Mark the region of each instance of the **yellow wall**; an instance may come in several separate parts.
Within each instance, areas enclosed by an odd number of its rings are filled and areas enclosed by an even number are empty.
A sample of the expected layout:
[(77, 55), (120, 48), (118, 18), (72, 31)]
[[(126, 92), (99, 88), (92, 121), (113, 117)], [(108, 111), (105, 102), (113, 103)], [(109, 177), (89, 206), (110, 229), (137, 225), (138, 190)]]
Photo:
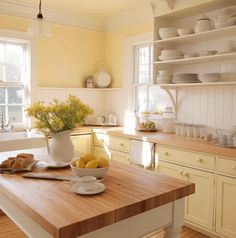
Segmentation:
[[(89, 31), (77, 28), (68, 27), (59, 25), (52, 25), (53, 37), (37, 40), (36, 47), (36, 67), (38, 86), (53, 87), (83, 87), (83, 78), (96, 72), (101, 64), (104, 60), (104, 50), (105, 34), (101, 32)], [(18, 31), (27, 31), (29, 21), (19, 18), (4, 16), (0, 16), (0, 29), (4, 29)]]
[(153, 21), (150, 21), (130, 26), (124, 27), (120, 29), (108, 32), (105, 35), (105, 64), (109, 72), (111, 72), (113, 80), (112, 85), (112, 87), (122, 87), (123, 85), (123, 76), (124, 48), (124, 40), (128, 37), (129, 37), (154, 31), (153, 30)]

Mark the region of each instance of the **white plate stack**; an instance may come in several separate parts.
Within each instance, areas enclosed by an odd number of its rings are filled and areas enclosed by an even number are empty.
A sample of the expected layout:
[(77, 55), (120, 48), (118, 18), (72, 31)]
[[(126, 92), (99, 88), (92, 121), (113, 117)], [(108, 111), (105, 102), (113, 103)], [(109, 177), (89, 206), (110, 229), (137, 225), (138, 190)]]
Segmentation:
[(160, 60), (163, 61), (173, 60), (180, 59), (184, 58), (184, 53), (182, 51), (178, 50), (163, 50), (162, 49), (161, 54), (159, 57)]
[(172, 83), (177, 83), (175, 84), (184, 83), (182, 84), (187, 83), (198, 83), (200, 82), (198, 78), (198, 74), (190, 73), (176, 73), (178, 74), (174, 74), (172, 81)]
[(167, 70), (162, 70), (158, 71), (158, 73), (156, 79), (156, 83), (159, 84), (170, 84), (172, 81), (172, 76), (173, 76), (171, 72)]

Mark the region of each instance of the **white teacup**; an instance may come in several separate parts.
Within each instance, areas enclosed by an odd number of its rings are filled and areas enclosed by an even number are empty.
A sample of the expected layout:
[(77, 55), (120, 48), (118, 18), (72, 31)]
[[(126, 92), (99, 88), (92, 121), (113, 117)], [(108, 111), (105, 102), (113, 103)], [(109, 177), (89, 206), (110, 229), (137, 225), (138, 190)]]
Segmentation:
[(92, 176), (82, 176), (84, 177), (80, 177), (79, 176), (78, 181), (72, 182), (72, 190), (76, 190), (80, 187), (85, 190), (88, 191), (94, 190), (99, 182), (96, 177)]
[(103, 124), (105, 122), (106, 118), (103, 116), (97, 116), (96, 119), (96, 124)]

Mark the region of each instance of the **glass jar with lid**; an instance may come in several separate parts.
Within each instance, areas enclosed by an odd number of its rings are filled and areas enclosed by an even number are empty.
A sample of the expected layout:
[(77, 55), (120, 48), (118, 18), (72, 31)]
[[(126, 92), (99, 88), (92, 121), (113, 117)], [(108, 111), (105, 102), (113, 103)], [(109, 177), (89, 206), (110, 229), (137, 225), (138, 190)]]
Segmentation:
[(173, 133), (174, 131), (174, 127), (175, 115), (172, 107), (166, 107), (165, 110), (162, 115), (162, 132), (165, 133)]

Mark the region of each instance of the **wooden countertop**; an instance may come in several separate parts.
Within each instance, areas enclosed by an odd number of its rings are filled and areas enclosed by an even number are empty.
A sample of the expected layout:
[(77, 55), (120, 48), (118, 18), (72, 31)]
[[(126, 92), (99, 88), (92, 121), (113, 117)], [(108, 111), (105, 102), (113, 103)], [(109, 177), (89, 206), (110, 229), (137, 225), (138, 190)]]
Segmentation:
[[(194, 184), (149, 171), (122, 164), (113, 160), (111, 167), (103, 183), (108, 187), (105, 192), (98, 195), (86, 196), (75, 194), (70, 191), (70, 185), (62, 181), (54, 181), (27, 179), (23, 178), (21, 174), (4, 174), (0, 175), (0, 191), (12, 200), (20, 208), (29, 215), (36, 221), (46, 230), (55, 237), (64, 238), (75, 237), (114, 223), (157, 207), (184, 197), (193, 193), (195, 188)], [(49, 158), (45, 149), (31, 149), (29, 150), (5, 152), (0, 154), (0, 161), (1, 161), (22, 151), (34, 154), (37, 160), (44, 160)], [(66, 169), (50, 171), (51, 173), (67, 175), (71, 174), (71, 169)]]
[(124, 129), (120, 130), (108, 130), (107, 133), (108, 134), (112, 136), (117, 136), (127, 138), (140, 140), (147, 141), (163, 145), (176, 147), (179, 148), (191, 150), (204, 153), (215, 155), (215, 156), (228, 157), (235, 159), (236, 159), (236, 148), (226, 148), (215, 146), (206, 142), (205, 140), (197, 138), (193, 138), (187, 137), (177, 136), (174, 134), (166, 134), (159, 132), (143, 132), (135, 130), (133, 131), (125, 131)]

